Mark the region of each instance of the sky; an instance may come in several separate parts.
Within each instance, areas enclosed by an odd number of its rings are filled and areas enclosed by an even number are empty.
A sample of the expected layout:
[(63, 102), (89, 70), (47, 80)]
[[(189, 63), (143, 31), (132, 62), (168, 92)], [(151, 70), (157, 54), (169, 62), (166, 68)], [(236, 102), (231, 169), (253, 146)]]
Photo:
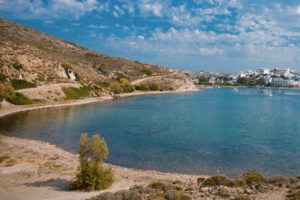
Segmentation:
[(8, 19), (34, 28), (39, 30), (82, 45), (86, 47), (108, 55), (122, 57), (143, 62), (171, 67), (177, 69), (186, 69), (196, 71), (219, 71), (228, 72), (265, 67), (280, 68), (289, 67), (296, 70), (300, 70), (300, 0), (188, 0), (184, 1), (176, 0), (106, 0), (0, 0), (0, 17)]

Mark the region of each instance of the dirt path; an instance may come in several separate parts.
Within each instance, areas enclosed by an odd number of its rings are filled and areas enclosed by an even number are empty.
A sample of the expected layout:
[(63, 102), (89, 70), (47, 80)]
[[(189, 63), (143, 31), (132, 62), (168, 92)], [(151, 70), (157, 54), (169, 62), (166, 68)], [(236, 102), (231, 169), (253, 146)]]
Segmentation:
[(37, 91), (41, 91), (53, 89), (58, 89), (62, 87), (80, 87), (81, 85), (82, 84), (74, 83), (58, 83), (56, 84), (51, 84), (39, 86), (35, 88), (29, 88), (17, 90), (19, 92), (24, 92)]
[(179, 72), (172, 72), (171, 74), (161, 75), (147, 77), (136, 80), (131, 82), (132, 85), (136, 85), (146, 81), (149, 81), (153, 79), (162, 78), (169, 76), (175, 75)]

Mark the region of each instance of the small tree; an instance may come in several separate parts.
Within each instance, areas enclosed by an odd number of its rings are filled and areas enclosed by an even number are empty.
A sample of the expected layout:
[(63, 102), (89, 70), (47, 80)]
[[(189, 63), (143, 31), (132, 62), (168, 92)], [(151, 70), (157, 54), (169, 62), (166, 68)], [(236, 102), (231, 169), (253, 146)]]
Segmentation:
[(107, 157), (109, 153), (106, 142), (99, 134), (95, 134), (90, 140), (85, 133), (80, 136), (79, 149), (79, 157), (80, 163), (76, 177), (76, 179), (71, 185), (71, 189), (92, 191), (93, 190), (100, 190), (105, 189), (112, 185), (114, 180), (113, 173), (111, 168), (104, 167), (103, 162)]

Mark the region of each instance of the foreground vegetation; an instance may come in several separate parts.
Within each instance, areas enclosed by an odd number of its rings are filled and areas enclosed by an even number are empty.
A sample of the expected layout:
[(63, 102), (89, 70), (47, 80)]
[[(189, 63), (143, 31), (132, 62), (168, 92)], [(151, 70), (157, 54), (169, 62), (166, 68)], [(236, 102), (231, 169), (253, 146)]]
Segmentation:
[(22, 94), (14, 91), (14, 89), (8, 84), (6, 84), (0, 83), (0, 101), (6, 100), (13, 104), (18, 105), (28, 105), (34, 103), (29, 98)]
[(109, 153), (106, 142), (99, 134), (95, 134), (92, 138), (89, 139), (86, 134), (82, 134), (80, 138), (79, 149), (79, 158), (80, 164), (77, 171), (76, 179), (71, 185), (71, 189), (76, 190), (84, 190), (86, 191), (101, 190), (105, 189), (111, 186), (114, 180), (112, 169), (107, 167), (104, 167), (103, 162), (107, 157)]
[(300, 200), (300, 178), (291, 179), (286, 177), (279, 176), (275, 177), (267, 178), (257, 172), (249, 171), (235, 178), (230, 178), (223, 175), (212, 176), (208, 178), (199, 177), (196, 184), (178, 181), (171, 181), (165, 180), (151, 183), (147, 186), (134, 186), (127, 190), (121, 191), (114, 193), (104, 193), (90, 200), (114, 200), (112, 199), (125, 200), (129, 199), (138, 200), (180, 200), (203, 199), (253, 200), (257, 198), (260, 194), (266, 194), (288, 190), (287, 194), (284, 198), (287, 200)]

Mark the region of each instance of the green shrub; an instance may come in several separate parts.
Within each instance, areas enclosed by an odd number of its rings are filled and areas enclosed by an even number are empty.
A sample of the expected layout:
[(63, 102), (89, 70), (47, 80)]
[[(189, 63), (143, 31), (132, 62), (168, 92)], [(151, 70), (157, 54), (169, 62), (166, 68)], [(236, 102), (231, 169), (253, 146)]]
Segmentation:
[(0, 73), (0, 83), (4, 83), (5, 82), (7, 78), (4, 74)]
[(0, 156), (0, 163), (4, 162), (5, 160), (9, 159), (9, 156)]
[(114, 180), (113, 172), (111, 168), (107, 168), (103, 166), (103, 162), (107, 157), (109, 153), (108, 150), (107, 145), (105, 141), (99, 134), (95, 134), (92, 138), (89, 139), (86, 134), (82, 134), (80, 138), (79, 149), (79, 154), (80, 164), (77, 171), (76, 179), (71, 185), (71, 189), (76, 190), (84, 190), (86, 191), (101, 190), (105, 189), (111, 186)]
[(151, 70), (149, 69), (142, 69), (141, 71), (142, 73), (148, 75), (146, 76), (151, 76), (153, 74)]
[(11, 79), (11, 84), (15, 90), (23, 89), (28, 88), (32, 88), (37, 87), (36, 84), (35, 84), (31, 82), (29, 82), (25, 80), (13, 79), (12, 81)]
[(242, 175), (245, 181), (248, 186), (260, 184), (262, 184), (266, 183), (266, 181), (265, 177), (260, 174), (257, 172), (256, 172), (251, 171), (247, 172)]
[(142, 85), (136, 85), (135, 88), (136, 90), (145, 91), (149, 91), (149, 86), (145, 84), (140, 84)]
[(208, 178), (203, 182), (202, 186), (206, 187), (221, 186), (226, 186), (230, 187), (234, 186), (234, 182), (227, 177), (225, 176), (220, 175), (218, 176), (213, 176), (209, 178)]
[(104, 81), (100, 81), (96, 83), (98, 85), (103, 88), (108, 88), (110, 85), (110, 83)]
[(64, 67), (65, 71), (67, 69), (71, 69), (71, 66), (69, 64), (65, 63), (64, 63), (61, 65), (63, 69)]
[(134, 91), (135, 90), (134, 85), (133, 87), (130, 83), (129, 85), (121, 85), (122, 91), (122, 92), (126, 93), (130, 93)]
[(122, 89), (119, 84), (114, 84), (110, 86), (110, 91), (111, 91), (115, 94), (120, 94), (122, 90)]
[(90, 52), (84, 54), (84, 56), (85, 58), (90, 59), (94, 59), (100, 56), (94, 53), (88, 53)]
[(0, 101), (5, 100), (3, 99), (9, 100), (7, 99), (15, 98), (15, 94), (14, 90), (10, 85), (6, 84), (0, 83)]
[(150, 83), (149, 85), (149, 89), (152, 91), (156, 91), (160, 90), (160, 87), (158, 83)]
[(160, 90), (160, 85), (157, 83), (143, 83), (143, 84), (135, 86), (136, 91), (137, 90), (146, 91), (152, 90), (150, 91), (156, 91)]
[(65, 95), (66, 95), (67, 99), (71, 99), (75, 100), (80, 99), (80, 98), (89, 96), (89, 95), (92, 90), (93, 89), (87, 86), (84, 86), (79, 88), (73, 87), (64, 87), (62, 88)]
[(11, 103), (17, 105), (28, 105), (33, 103), (33, 101), (24, 95), (20, 93), (16, 92), (14, 97), (6, 99)]
[(165, 190), (166, 189), (166, 185), (164, 183), (158, 182), (154, 182), (150, 184), (149, 187), (155, 189), (161, 190)]
[(19, 70), (23, 69), (23, 65), (21, 63), (15, 62), (17, 63), (13, 63), (12, 66), (14, 69)]

